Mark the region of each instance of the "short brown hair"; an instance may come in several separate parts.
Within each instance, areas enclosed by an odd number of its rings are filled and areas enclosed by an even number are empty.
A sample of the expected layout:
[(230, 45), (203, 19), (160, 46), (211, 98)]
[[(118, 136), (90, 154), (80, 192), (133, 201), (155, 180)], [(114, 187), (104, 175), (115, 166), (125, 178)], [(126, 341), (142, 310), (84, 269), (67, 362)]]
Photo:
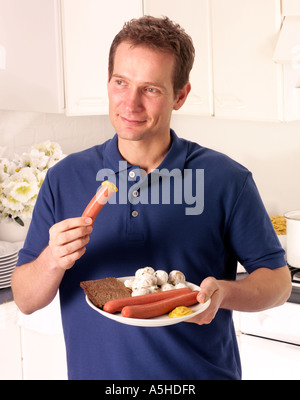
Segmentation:
[(134, 19), (125, 23), (122, 30), (117, 34), (112, 43), (109, 55), (109, 82), (113, 74), (114, 64), (114, 59), (117, 47), (123, 42), (128, 42), (135, 46), (143, 45), (163, 52), (174, 54), (175, 58), (175, 67), (173, 79), (173, 85), (175, 96), (181, 88), (189, 81), (189, 75), (194, 63), (195, 51), (191, 37), (179, 25), (172, 21), (168, 17), (158, 18), (150, 16), (145, 16), (138, 19)]

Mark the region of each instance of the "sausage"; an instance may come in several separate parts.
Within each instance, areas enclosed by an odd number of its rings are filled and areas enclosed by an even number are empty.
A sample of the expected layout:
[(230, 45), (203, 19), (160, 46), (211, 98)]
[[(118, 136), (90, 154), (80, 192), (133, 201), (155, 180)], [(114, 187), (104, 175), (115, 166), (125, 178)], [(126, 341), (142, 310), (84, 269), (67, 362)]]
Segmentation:
[(101, 188), (100, 188), (92, 199), (87, 206), (82, 215), (84, 217), (88, 217), (92, 218), (94, 224), (94, 222), (98, 214), (113, 194), (118, 190), (114, 184), (108, 181), (104, 181), (101, 186)]
[(187, 288), (175, 289), (161, 292), (157, 292), (143, 295), (123, 298), (111, 300), (106, 303), (103, 308), (104, 311), (110, 313), (120, 312), (125, 306), (145, 304), (155, 302), (183, 294), (188, 293), (192, 291), (190, 288), (186, 287)]
[(197, 298), (199, 291), (193, 291), (189, 293), (173, 297), (163, 300), (141, 305), (124, 306), (121, 313), (123, 317), (130, 318), (144, 319), (156, 317), (167, 313), (179, 306), (190, 306), (198, 303)]

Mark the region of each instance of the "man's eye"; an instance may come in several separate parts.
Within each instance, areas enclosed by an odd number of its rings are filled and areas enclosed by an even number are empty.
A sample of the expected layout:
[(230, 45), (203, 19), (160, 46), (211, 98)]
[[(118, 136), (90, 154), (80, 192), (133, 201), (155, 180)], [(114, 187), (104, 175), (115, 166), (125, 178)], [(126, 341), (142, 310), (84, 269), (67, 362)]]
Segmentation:
[(153, 88), (148, 88), (145, 90), (149, 93), (154, 94), (158, 94), (159, 93), (157, 89)]

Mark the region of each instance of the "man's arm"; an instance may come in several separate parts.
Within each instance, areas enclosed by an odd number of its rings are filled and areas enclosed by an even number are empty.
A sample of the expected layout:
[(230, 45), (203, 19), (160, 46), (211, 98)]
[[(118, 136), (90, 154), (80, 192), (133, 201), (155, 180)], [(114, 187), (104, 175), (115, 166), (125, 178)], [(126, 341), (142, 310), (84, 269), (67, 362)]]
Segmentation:
[(75, 263), (85, 252), (85, 247), (89, 240), (89, 236), (92, 231), (92, 218), (76, 218), (68, 219), (54, 225), (49, 231), (49, 244), (43, 251), (38, 258), (31, 262), (16, 268), (12, 277), (12, 289), (15, 302), (21, 311), (26, 314), (29, 314), (48, 305), (54, 298), (57, 292), (62, 279), (66, 270), (72, 268)]
[(259, 268), (242, 280), (234, 281), (217, 280), (212, 277), (205, 278), (200, 286), (201, 290), (197, 299), (201, 304), (211, 297), (211, 305), (202, 313), (195, 317), (190, 319), (189, 322), (193, 322), (199, 324), (207, 324), (211, 322), (215, 316), (219, 308), (245, 312), (255, 312), (282, 305), (289, 298), (291, 291), (291, 278), (289, 270), (287, 266), (273, 270), (265, 268)]

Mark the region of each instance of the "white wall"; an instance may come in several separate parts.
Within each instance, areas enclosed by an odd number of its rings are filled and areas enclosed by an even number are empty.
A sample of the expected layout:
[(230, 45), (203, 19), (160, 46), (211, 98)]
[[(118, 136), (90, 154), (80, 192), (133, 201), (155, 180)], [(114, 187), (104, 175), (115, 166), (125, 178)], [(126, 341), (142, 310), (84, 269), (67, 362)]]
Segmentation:
[[(178, 135), (197, 142), (204, 146), (223, 152), (244, 165), (252, 171), (269, 214), (282, 214), (288, 210), (300, 208), (300, 122), (286, 123), (251, 122), (201, 117), (190, 117), (174, 115), (172, 125)], [(114, 130), (107, 116), (73, 117), (67, 117), (63, 115), (17, 112), (0, 110), (0, 146), (7, 146), (9, 155), (23, 152), (31, 145), (48, 139), (59, 142), (66, 154), (81, 150), (104, 141), (114, 135)]]
[(4, 111), (0, 109), (0, 146), (7, 146), (8, 154), (20, 153), (27, 150), (32, 144), (48, 140), (57, 141), (62, 147), (64, 152), (67, 154), (81, 150), (102, 142), (113, 135), (114, 132), (108, 117), (89, 116), (87, 117), (69, 117), (59, 114), (49, 114), (29, 112)]

